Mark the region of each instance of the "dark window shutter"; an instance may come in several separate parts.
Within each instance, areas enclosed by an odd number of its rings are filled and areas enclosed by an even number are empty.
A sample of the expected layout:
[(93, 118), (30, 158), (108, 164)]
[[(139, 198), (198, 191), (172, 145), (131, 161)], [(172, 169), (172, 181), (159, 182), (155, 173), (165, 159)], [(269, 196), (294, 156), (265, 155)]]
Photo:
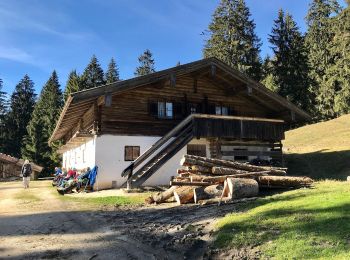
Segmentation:
[(150, 102), (149, 105), (149, 114), (153, 116), (158, 116), (158, 103), (156, 102)]
[(228, 115), (235, 115), (235, 112), (233, 108), (231, 107), (229, 107), (228, 110)]
[(183, 116), (183, 111), (182, 107), (183, 107), (181, 102), (175, 102), (173, 103), (174, 109), (174, 115), (175, 119), (182, 118)]
[(215, 104), (209, 104), (208, 107), (208, 114), (216, 114), (216, 108)]

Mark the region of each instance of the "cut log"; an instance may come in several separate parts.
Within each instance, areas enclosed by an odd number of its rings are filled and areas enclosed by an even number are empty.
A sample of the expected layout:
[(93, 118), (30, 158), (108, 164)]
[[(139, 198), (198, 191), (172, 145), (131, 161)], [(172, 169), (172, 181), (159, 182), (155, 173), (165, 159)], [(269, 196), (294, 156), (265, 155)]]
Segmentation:
[(216, 203), (218, 204), (222, 202), (225, 203), (234, 204), (238, 203), (242, 203), (256, 200), (257, 198), (258, 197), (245, 198), (234, 200), (231, 199), (227, 197), (222, 199), (218, 198), (214, 198), (206, 200), (200, 200), (198, 203), (198, 204), (203, 205), (216, 204)]
[(204, 188), (204, 192), (207, 193), (210, 198), (216, 197), (220, 197), (223, 191), (223, 185), (211, 185), (209, 186)]
[(246, 172), (248, 173), (231, 175), (213, 176), (205, 176), (195, 175), (191, 175), (191, 181), (202, 182), (206, 182), (216, 184), (224, 183), (224, 181), (228, 178), (249, 178), (254, 179), (260, 176), (267, 176), (269, 172)]
[(185, 177), (180, 176), (172, 178), (172, 181), (177, 182), (183, 182), (181, 181), (190, 182), (191, 180), (191, 178), (189, 177)]
[(274, 172), (277, 174), (282, 174), (286, 172), (286, 168), (273, 167), (263, 166), (258, 166), (232, 161), (217, 159), (203, 157), (191, 155), (184, 155), (180, 162), (181, 165), (186, 166), (196, 165), (205, 167), (209, 168), (219, 166), (236, 169), (256, 172), (263, 171), (269, 171)]
[(259, 192), (259, 187), (258, 182), (252, 179), (231, 178), (227, 178), (224, 185), (226, 189), (222, 192), (224, 197), (228, 197), (232, 199), (251, 197), (257, 196)]
[(218, 204), (222, 202), (224, 202), (224, 203), (229, 201), (233, 201), (229, 198), (227, 197), (220, 199), (222, 198), (217, 197), (215, 198), (200, 200), (196, 203), (202, 205), (217, 204)]
[[(252, 173), (252, 171), (248, 171), (240, 170), (232, 168), (222, 167), (212, 167), (212, 173), (215, 175), (228, 175), (243, 174), (247, 174)], [(271, 171), (267, 170), (268, 171), (259, 171), (258, 173), (262, 172), (268, 175), (275, 175), (282, 176), (286, 175), (286, 172), (282, 170), (275, 170)]]
[(195, 188), (192, 186), (181, 186), (183, 187), (179, 187), (173, 192), (174, 196), (175, 199), (178, 205), (189, 203), (193, 202), (194, 194), (193, 189)]
[(171, 186), (175, 185), (173, 186), (208, 186), (212, 185), (211, 183), (203, 182), (193, 182), (187, 181), (189, 182), (183, 181), (178, 181), (180, 182), (172, 181), (170, 183)]
[(196, 189), (195, 187), (193, 191), (194, 193), (194, 201), (196, 204), (201, 200), (209, 199), (209, 195), (204, 191), (204, 187), (196, 187)]
[(189, 167), (191, 168), (191, 169), (194, 173), (198, 172), (205, 173), (212, 173), (212, 168), (210, 167), (206, 167), (198, 165), (193, 165)]
[(172, 197), (175, 190), (176, 190), (177, 186), (173, 186), (171, 187), (165, 191), (160, 193), (155, 194), (145, 199), (145, 202), (149, 204), (157, 203), (161, 203), (166, 201)]
[(262, 176), (257, 178), (259, 185), (270, 186), (291, 187), (297, 187), (310, 186), (313, 182), (312, 178), (307, 177), (303, 177), (283, 176), (285, 177), (279, 176)]

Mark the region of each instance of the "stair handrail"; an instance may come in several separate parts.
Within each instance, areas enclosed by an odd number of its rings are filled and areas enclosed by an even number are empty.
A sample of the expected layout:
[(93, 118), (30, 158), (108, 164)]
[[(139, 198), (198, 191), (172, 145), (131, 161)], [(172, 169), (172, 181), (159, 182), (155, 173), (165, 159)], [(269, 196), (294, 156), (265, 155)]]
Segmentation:
[(194, 114), (192, 114), (188, 116), (176, 126), (169, 132), (155, 143), (147, 150), (134, 161), (126, 168), (123, 171), (121, 175), (123, 177), (128, 176), (126, 175), (131, 176), (132, 174), (133, 169), (137, 167), (139, 165), (151, 154), (155, 151), (157, 150), (164, 144), (180, 130), (187, 124), (192, 121)]

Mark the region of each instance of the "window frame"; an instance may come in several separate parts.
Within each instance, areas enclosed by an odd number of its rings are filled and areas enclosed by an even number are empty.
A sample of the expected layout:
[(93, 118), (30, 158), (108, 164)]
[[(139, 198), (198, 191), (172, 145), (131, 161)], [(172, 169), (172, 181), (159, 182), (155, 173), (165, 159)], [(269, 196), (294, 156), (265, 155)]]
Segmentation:
[[(131, 145), (127, 145), (125, 146), (124, 147), (124, 161), (135, 161), (140, 155), (140, 146)], [(127, 149), (130, 148), (131, 148), (131, 159), (127, 159)], [(137, 148), (138, 150), (138, 156), (136, 157), (134, 157), (134, 149)]]
[(174, 102), (170, 101), (157, 101), (157, 117), (158, 119), (162, 119), (169, 120), (174, 119)]

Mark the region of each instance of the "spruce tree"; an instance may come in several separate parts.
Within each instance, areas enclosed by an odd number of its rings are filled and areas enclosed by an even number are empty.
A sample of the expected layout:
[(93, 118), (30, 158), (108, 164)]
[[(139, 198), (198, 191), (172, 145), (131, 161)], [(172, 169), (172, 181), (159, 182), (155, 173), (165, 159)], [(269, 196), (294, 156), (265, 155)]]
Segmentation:
[(152, 53), (151, 52), (149, 49), (146, 49), (142, 55), (140, 55), (139, 59), (138, 57), (139, 65), (134, 73), (135, 76), (141, 76), (149, 74), (155, 72), (155, 64)]
[(63, 103), (63, 97), (60, 89), (60, 85), (58, 81), (58, 76), (54, 70), (51, 76), (42, 89), (40, 96), (36, 104), (30, 121), (27, 127), (28, 134), (24, 137), (24, 145), (22, 148), (22, 153), (24, 157), (41, 165), (45, 168), (44, 173), (52, 172), (54, 167), (58, 165), (60, 159), (56, 152), (57, 148), (56, 144), (50, 147), (48, 141), (54, 129), (60, 113)]
[(249, 9), (246, 5), (244, 0), (222, 0), (213, 15), (212, 20), (209, 26), (209, 38), (206, 42), (203, 52), (205, 58), (211, 57), (215, 57), (246, 74), (256, 80), (261, 80), (261, 62), (259, 54), (260, 52), (261, 42), (255, 32), (255, 28), (256, 26), (251, 16)]
[(112, 58), (108, 66), (107, 72), (106, 72), (105, 76), (105, 80), (107, 84), (109, 84), (120, 80), (119, 77), (119, 72), (118, 68), (114, 59)]
[(82, 89), (88, 89), (92, 88), (97, 87), (106, 83), (104, 79), (104, 73), (95, 55), (93, 55), (90, 62), (85, 69), (83, 74), (82, 77)]
[(10, 110), (6, 119), (6, 126), (7, 130), (6, 134), (7, 142), (6, 149), (6, 153), (10, 154), (16, 157), (21, 157), (21, 148), (23, 145), (23, 137), (28, 133), (26, 128), (31, 118), (35, 103), (36, 95), (34, 92), (34, 84), (27, 74), (25, 75), (16, 86), (14, 91), (10, 99)]
[(66, 101), (68, 97), (70, 94), (81, 90), (82, 89), (80, 76), (78, 74), (75, 69), (69, 73), (64, 93), (64, 100)]
[(277, 93), (279, 90), (277, 84), (276, 86), (276, 82), (277, 80), (272, 71), (273, 69), (272, 61), (270, 57), (268, 55), (264, 60), (262, 66), (262, 78), (261, 83), (271, 90)]
[(308, 53), (309, 70), (309, 74), (313, 105), (315, 108), (315, 114), (321, 118), (327, 118), (333, 114), (333, 110), (335, 94), (334, 90), (327, 88), (331, 86), (326, 83), (326, 72), (334, 63), (334, 58), (331, 52), (331, 42), (334, 36), (332, 28), (334, 18), (332, 18), (340, 12), (340, 6), (336, 0), (314, 0), (310, 5), (306, 18), (308, 29), (305, 39), (305, 41)]
[(303, 109), (307, 111), (310, 109), (310, 97), (308, 73), (308, 67), (307, 54), (304, 45), (304, 40), (298, 28), (291, 15), (287, 14), (285, 15), (283, 11), (279, 9), (278, 17), (274, 22), (274, 26), (271, 35), (269, 35), (269, 41), (272, 45), (274, 56), (271, 62), (271, 71), (274, 77), (275, 84), (278, 88), (277, 92), (282, 96), (286, 98)]
[(6, 128), (5, 121), (7, 110), (7, 105), (6, 92), (2, 91), (3, 86), (3, 82), (1, 78), (0, 79), (0, 152), (4, 152), (5, 149), (4, 148), (6, 144)]
[(327, 70), (326, 75), (326, 82), (325, 87), (328, 91), (332, 91), (335, 97), (334, 100), (334, 116), (350, 113), (350, 5), (350, 0), (347, 0), (348, 6), (338, 15), (334, 21), (333, 26), (334, 37), (331, 45), (331, 54), (334, 58), (334, 64)]

